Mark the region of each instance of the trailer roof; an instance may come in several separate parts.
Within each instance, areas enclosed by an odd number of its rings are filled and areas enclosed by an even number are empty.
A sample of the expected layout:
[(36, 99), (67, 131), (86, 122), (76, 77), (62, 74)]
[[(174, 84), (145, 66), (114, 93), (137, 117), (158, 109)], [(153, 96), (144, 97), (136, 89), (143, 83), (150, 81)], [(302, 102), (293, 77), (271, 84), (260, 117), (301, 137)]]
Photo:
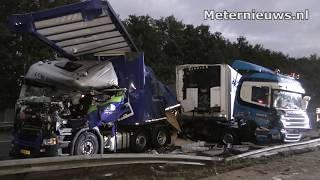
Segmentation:
[(73, 4), (52, 9), (26, 14), (10, 16), (8, 21), (10, 26), (17, 31), (30, 33), (69, 59), (76, 59), (77, 56), (88, 54), (100, 53), (113, 55), (116, 54), (123, 54), (129, 52), (134, 52), (138, 50), (123, 25), (110, 5), (107, 1), (97, 0), (92, 0)]

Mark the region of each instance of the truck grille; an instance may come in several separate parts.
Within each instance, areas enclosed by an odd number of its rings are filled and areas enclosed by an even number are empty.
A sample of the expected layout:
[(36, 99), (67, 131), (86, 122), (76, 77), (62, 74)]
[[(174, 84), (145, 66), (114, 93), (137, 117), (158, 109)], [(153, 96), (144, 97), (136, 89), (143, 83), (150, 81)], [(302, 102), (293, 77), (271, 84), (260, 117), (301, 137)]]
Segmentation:
[(294, 118), (290, 118), (285, 121), (287, 122), (303, 122), (306, 120), (301, 118), (301, 119)]
[(300, 140), (302, 136), (301, 132), (299, 132), (299, 129), (308, 129), (310, 128), (309, 119), (307, 115), (304, 111), (287, 111), (285, 115), (281, 117), (281, 120), (285, 129), (290, 130), (285, 133), (284, 136), (284, 141), (287, 142), (296, 142)]
[(295, 129), (308, 129), (310, 128), (309, 119), (305, 112), (301, 111), (288, 111), (285, 116), (282, 117), (281, 120), (283, 124), (284, 128)]

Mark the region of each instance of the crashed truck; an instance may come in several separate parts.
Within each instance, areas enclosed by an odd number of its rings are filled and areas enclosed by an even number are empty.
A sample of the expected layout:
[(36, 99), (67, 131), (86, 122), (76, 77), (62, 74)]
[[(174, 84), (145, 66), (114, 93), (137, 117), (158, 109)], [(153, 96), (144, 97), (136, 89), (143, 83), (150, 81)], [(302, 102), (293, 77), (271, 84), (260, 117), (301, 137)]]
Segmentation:
[(176, 71), (176, 90), (178, 102), (181, 102), (182, 110), (180, 118), (180, 122), (184, 133), (191, 138), (199, 140), (214, 141), (221, 141), (225, 143), (237, 143), (247, 141), (258, 143), (285, 142), (295, 142), (301, 140), (304, 131), (310, 130), (310, 123), (306, 111), (310, 96), (304, 96), (305, 91), (297, 79), (293, 77), (281, 74), (264, 67), (240, 60), (236, 60), (232, 65), (222, 64), (211, 65), (191, 64), (177, 66)]
[(140, 53), (134, 44), (123, 25), (107, 1), (91, 0), (61, 7), (33, 13), (11, 16), (8, 21), (11, 28), (19, 32), (31, 34), (55, 50), (61, 56), (54, 59), (42, 60), (32, 65), (23, 79), (20, 96), (16, 104), (16, 115), (15, 119), (11, 155), (32, 157), (37, 156), (74, 155), (92, 154), (130, 150), (137, 152), (143, 151), (147, 146), (160, 147), (170, 143), (170, 128), (165, 115), (177, 103), (175, 97), (167, 87), (156, 79), (151, 69), (145, 66), (143, 53)]

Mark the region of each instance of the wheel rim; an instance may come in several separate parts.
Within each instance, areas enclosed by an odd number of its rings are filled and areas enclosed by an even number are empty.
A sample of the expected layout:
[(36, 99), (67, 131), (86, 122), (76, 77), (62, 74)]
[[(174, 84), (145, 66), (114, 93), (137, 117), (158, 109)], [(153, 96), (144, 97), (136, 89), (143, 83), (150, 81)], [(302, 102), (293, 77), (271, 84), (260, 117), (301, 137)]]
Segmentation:
[(159, 131), (157, 135), (157, 143), (160, 145), (164, 145), (165, 144), (167, 140), (166, 133), (162, 131)]
[(137, 136), (136, 140), (136, 144), (141, 147), (144, 147), (146, 144), (146, 138), (144, 136), (140, 135), (138, 136)]
[(81, 151), (81, 154), (86, 155), (93, 154), (94, 150), (94, 146), (92, 142), (90, 141), (83, 141), (85, 142), (81, 143), (80, 147)]
[(223, 136), (223, 140), (222, 140), (224, 144), (230, 144), (228, 143), (233, 144), (234, 142), (234, 138), (232, 134), (228, 133), (227, 133)]

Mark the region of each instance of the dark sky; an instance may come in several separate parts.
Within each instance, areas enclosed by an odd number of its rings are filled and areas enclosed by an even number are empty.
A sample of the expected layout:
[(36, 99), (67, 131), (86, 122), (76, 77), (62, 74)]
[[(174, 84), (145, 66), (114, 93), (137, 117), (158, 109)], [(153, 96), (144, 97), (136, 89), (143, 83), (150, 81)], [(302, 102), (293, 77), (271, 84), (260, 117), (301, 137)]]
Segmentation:
[[(184, 23), (198, 25), (202, 24), (209, 25), (212, 32), (219, 31), (227, 38), (233, 41), (240, 36), (245, 36), (250, 43), (254, 44), (256, 43), (261, 44), (266, 48), (277, 51), (281, 51), (285, 54), (295, 57), (309, 56), (311, 54), (320, 54), (320, 43), (317, 41), (320, 40), (320, 1), (316, 0), (270, 0), (266, 1), (258, 0), (175, 0), (109, 0), (115, 11), (119, 14), (121, 19), (125, 19), (129, 14), (142, 15), (149, 15), (155, 18), (164, 17), (174, 15), (178, 20), (182, 20)], [(262, 21), (231, 20), (204, 20), (203, 13), (204, 9), (219, 11), (225, 10), (230, 11), (257, 11), (270, 12), (281, 11), (288, 12), (305, 11), (307, 8), (309, 12), (309, 20), (303, 21), (266, 20)]]

